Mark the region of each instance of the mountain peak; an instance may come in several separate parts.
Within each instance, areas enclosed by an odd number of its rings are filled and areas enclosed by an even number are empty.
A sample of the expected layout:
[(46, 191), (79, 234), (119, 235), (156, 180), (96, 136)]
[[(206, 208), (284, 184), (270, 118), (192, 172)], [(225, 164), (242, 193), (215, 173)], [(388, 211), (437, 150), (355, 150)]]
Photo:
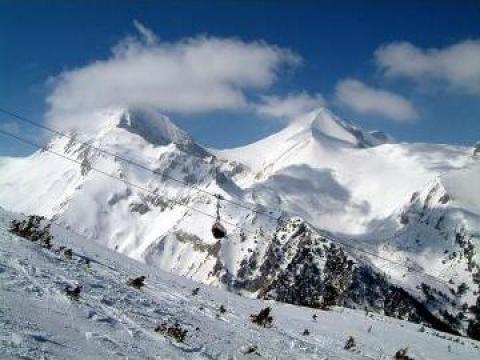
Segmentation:
[(394, 141), (390, 136), (380, 131), (366, 131), (348, 122), (341, 119), (328, 109), (324, 107), (320, 107), (296, 119), (290, 126), (292, 129), (299, 128), (304, 131), (311, 131), (311, 135), (316, 139), (320, 141), (332, 141), (358, 147), (368, 147), (375, 146)]
[(62, 136), (52, 138), (48, 146), (62, 148), (66, 151), (70, 150), (73, 144), (78, 144), (86, 142), (93, 143), (99, 147), (136, 147), (139, 152), (147, 145), (156, 147), (172, 145), (179, 150), (200, 157), (212, 156), (209, 152), (195, 142), (191, 136), (172, 122), (167, 116), (151, 108), (129, 107), (110, 107), (77, 116), (77, 124), (83, 125), (78, 128), (71, 128), (65, 132), (70, 134), (66, 137)]
[(210, 155), (204, 148), (197, 144), (191, 136), (172, 122), (169, 117), (151, 108), (130, 107), (118, 111), (116, 116), (112, 125), (116, 128), (123, 129), (131, 133), (139, 136), (151, 144), (157, 146), (163, 146), (171, 144), (175, 144), (179, 149), (186, 152), (193, 153), (201, 157)]
[[(113, 136), (111, 140), (116, 143), (122, 139), (127, 142), (131, 140), (128, 134), (139, 136), (146, 142), (155, 146), (165, 146), (171, 144), (175, 144), (180, 150), (191, 153), (194, 152), (198, 156), (203, 156), (209, 153), (196, 143), (191, 136), (172, 122), (169, 117), (152, 108), (146, 107), (112, 107), (93, 112), (88, 115), (91, 123), (95, 123), (94, 129), (79, 131), (73, 130), (72, 134), (84, 140), (91, 138), (103, 139)], [(124, 133), (119, 139), (117, 131), (124, 131)]]
[(157, 145), (166, 145), (171, 143), (180, 144), (184, 144), (193, 142), (192, 138), (184, 131), (178, 127), (166, 116), (151, 109), (135, 108), (129, 108), (121, 111), (118, 116), (116, 127), (124, 129), (140, 136), (152, 144)]

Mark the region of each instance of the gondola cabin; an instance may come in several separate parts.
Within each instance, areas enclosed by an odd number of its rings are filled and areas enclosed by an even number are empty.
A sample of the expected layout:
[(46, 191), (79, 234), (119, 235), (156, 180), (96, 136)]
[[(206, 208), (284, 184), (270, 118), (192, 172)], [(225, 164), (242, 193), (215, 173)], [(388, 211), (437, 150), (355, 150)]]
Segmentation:
[(216, 221), (212, 226), (212, 235), (213, 235), (215, 239), (220, 239), (225, 237), (227, 232), (224, 226), (218, 221)]

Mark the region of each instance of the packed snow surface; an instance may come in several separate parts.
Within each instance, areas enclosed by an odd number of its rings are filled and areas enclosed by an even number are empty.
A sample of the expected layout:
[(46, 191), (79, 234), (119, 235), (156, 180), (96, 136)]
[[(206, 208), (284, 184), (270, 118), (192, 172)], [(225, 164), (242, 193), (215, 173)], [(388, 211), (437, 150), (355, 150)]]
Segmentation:
[[(7, 232), (11, 219), (22, 217), (0, 210), (0, 359), (230, 359), (234, 358), (301, 359), (390, 359), (400, 348), (408, 348), (408, 355), (415, 359), (474, 359), (480, 355), (478, 342), (441, 333), (410, 323), (363, 312), (339, 308), (323, 311), (245, 298), (160, 271), (107, 249), (56, 226), (51, 229), (54, 235), (53, 249), (47, 249)], [(154, 332), (155, 326), (164, 322), (177, 323), (188, 332), (184, 344)], [(273, 311), (273, 327), (261, 328), (250, 321), (250, 315), (269, 305)], [(146, 275), (145, 287), (140, 290), (127, 286), (128, 278), (140, 275)], [(65, 287), (81, 285), (82, 290), (78, 301), (65, 296)], [(73, 256), (70, 260), (56, 250), (61, 246), (73, 249)], [(343, 349), (350, 335), (354, 338), (355, 346), (349, 350)], [(192, 296), (192, 290), (199, 287), (198, 295)], [(221, 304), (226, 308), (225, 314), (219, 311)]]

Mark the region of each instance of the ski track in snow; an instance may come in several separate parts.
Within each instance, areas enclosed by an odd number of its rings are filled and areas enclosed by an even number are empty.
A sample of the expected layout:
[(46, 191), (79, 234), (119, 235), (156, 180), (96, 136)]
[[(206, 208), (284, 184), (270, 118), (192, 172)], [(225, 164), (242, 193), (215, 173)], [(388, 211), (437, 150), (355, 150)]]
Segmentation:
[[(389, 359), (399, 348), (408, 347), (410, 355), (415, 359), (472, 359), (478, 357), (480, 343), (464, 338), (458, 338), (429, 329), (419, 333), (419, 325), (358, 311), (336, 308), (330, 311), (319, 311), (290, 305), (245, 298), (164, 272), (101, 247), (58, 228), (54, 229), (54, 249), (61, 245), (73, 248), (73, 259), (69, 260), (51, 250), (44, 249), (36, 244), (10, 234), (6, 229), (13, 215), (0, 211), (0, 359), (218, 359), (261, 358), (256, 354), (244, 355), (249, 346), (257, 346), (262, 358), (295, 359)], [(180, 344), (153, 331), (156, 325), (166, 320), (179, 322), (188, 332), (185, 344)], [(251, 323), (248, 316), (268, 305), (272, 307), (274, 320), (272, 328), (261, 328)], [(147, 276), (146, 285), (141, 291), (126, 285), (127, 278), (142, 274)], [(80, 300), (74, 301), (64, 295), (65, 286), (83, 285)], [(354, 351), (343, 350), (347, 337), (353, 336), (357, 345)], [(219, 305), (224, 305), (228, 311), (224, 314), (219, 314)], [(190, 295), (194, 287), (201, 288), (197, 296)], [(309, 329), (310, 336), (302, 336), (303, 329)], [(91, 260), (88, 266), (82, 261), (86, 257)], [(315, 322), (311, 317), (314, 312), (319, 316)]]

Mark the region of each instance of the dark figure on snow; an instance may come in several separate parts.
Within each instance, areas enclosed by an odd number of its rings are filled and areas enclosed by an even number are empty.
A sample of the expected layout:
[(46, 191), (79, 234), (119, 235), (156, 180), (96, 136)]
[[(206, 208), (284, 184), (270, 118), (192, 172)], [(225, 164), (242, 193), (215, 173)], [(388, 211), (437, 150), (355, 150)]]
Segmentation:
[(146, 278), (144, 275), (134, 278), (130, 278), (127, 283), (128, 285), (138, 289), (140, 289), (145, 285), (144, 282)]
[(67, 296), (73, 300), (78, 300), (80, 296), (82, 286), (78, 285), (72, 289), (69, 285), (65, 288), (65, 292)]
[(260, 326), (267, 327), (271, 327), (272, 325), (273, 317), (269, 314), (271, 314), (271, 307), (267, 307), (263, 309), (257, 314), (250, 315), (251, 319), (252, 322)]

